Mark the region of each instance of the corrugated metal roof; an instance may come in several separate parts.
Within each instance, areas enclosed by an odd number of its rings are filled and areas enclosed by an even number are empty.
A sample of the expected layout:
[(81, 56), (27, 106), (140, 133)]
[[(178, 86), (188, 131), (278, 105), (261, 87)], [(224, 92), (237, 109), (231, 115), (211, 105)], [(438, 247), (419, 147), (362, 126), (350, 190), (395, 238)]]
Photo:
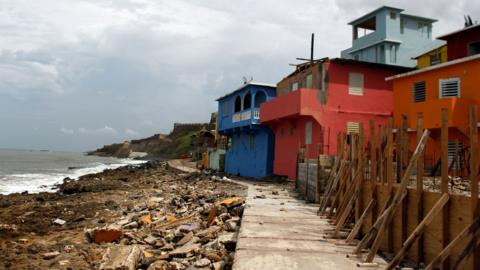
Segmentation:
[(474, 25), (466, 27), (456, 31), (437, 37), (437, 39), (440, 39), (445, 40), (447, 37), (458, 34), (465, 31), (468, 31), (475, 28), (480, 26), (480, 24), (474, 24)]
[(476, 54), (478, 55), (474, 55), (450, 61), (439, 64), (425, 68), (408, 72), (396, 75), (389, 77), (386, 78), (387, 81), (414, 75), (434, 70), (453, 65), (458, 64), (465, 62), (471, 61), (476, 59), (480, 59), (480, 54)]

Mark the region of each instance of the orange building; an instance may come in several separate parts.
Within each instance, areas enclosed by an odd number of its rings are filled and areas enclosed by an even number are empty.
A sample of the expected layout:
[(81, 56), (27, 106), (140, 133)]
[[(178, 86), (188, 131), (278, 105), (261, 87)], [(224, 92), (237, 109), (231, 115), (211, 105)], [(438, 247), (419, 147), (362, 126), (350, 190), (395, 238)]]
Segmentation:
[(394, 112), (394, 126), (400, 126), (403, 114), (408, 118), (408, 128), (411, 134), (411, 143), (415, 144), (417, 115), (421, 115), (424, 120), (424, 127), (432, 131), (430, 139), (426, 149), (426, 167), (433, 168), (439, 164), (440, 156), (440, 144), (441, 110), (444, 108), (448, 109), (448, 125), (449, 129), (448, 142), (448, 153), (450, 168), (457, 173), (466, 172), (465, 167), (467, 163), (469, 109), (470, 105), (480, 105), (480, 25), (473, 25), (438, 38), (447, 41), (446, 46), (448, 50), (448, 61), (421, 69), (393, 76), (386, 79), (393, 82)]
[(422, 69), (390, 77), (386, 79), (393, 82), (394, 112), (394, 126), (400, 126), (402, 115), (408, 116), (408, 130), (413, 132), (411, 142), (415, 144), (416, 131), (415, 133), (417, 115), (421, 114), (424, 120), (424, 127), (432, 131), (430, 140), (426, 150), (426, 166), (432, 167), (439, 163), (440, 151), (441, 108), (448, 108), (448, 115), (449, 139), (448, 144), (449, 164), (456, 157), (454, 170), (460, 171), (465, 163), (468, 144), (468, 136), (469, 106), (475, 104), (480, 104), (479, 86), (480, 82), (480, 55), (474, 55)]

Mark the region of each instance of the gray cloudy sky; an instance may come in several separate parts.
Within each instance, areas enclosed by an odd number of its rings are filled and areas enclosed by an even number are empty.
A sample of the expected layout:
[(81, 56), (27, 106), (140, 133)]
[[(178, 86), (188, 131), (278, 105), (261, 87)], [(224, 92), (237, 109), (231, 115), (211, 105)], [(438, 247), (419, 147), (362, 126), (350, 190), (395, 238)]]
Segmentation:
[(240, 86), (243, 76), (253, 77), (256, 82), (276, 83), (292, 69), (287, 64), (295, 62), (295, 57), (307, 57), (309, 53), (309, 34), (316, 32), (316, 57), (339, 56), (340, 50), (351, 46), (351, 29), (346, 23), (384, 4), (406, 9), (407, 13), (436, 18), (440, 21), (434, 25), (434, 36), (463, 27), (463, 14), (470, 13), (475, 20), (480, 12), (480, 1), (450, 0), (403, 1), (307, 0), (240, 0), (236, 1), (214, 0), (195, 1), (186, 0), (0, 0), (0, 148), (18, 148), (84, 151), (112, 142), (149, 136), (155, 133), (170, 131), (173, 122), (205, 122), (216, 108), (215, 98)]

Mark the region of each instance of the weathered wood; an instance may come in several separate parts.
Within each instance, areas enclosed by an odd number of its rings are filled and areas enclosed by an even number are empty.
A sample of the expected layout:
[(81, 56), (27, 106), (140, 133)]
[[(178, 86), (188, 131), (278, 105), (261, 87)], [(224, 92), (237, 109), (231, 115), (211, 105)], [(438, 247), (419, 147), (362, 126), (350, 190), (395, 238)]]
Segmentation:
[[(393, 180), (394, 182), (393, 175), (393, 143), (392, 120), (393, 119), (389, 118), (387, 123), (386, 138), (387, 136), (386, 153), (386, 178), (388, 191), (392, 197), (393, 195)], [(387, 234), (387, 247), (389, 252), (393, 252), (393, 227), (389, 227)]]
[(465, 228), (439, 253), (437, 255), (429, 264), (424, 270), (432, 270), (439, 264), (443, 262), (452, 254), (453, 248), (462, 243), (466, 243), (470, 242), (473, 238), (475, 232), (477, 232), (480, 227), (480, 218), (476, 218), (470, 225)]
[(404, 243), (402, 249), (398, 252), (394, 258), (387, 267), (386, 270), (394, 269), (401, 261), (405, 256), (410, 249), (418, 238), (422, 235), (425, 229), (442, 210), (444, 206), (448, 201), (449, 197), (448, 193), (442, 194), (442, 196), (421, 222), (415, 229), (412, 233)]
[[(424, 153), (422, 153), (417, 162), (416, 188), (417, 195), (417, 199), (416, 203), (417, 207), (417, 216), (416, 223), (418, 226), (423, 218), (423, 210), (424, 206), (423, 199), (423, 188), (424, 166)], [(418, 241), (417, 248), (417, 259), (420, 263), (424, 261), (424, 238), (422, 233)], [(420, 142), (421, 137), (423, 133), (424, 128), (423, 121), (423, 116), (420, 112), (417, 116), (417, 125), (416, 129), (417, 135), (417, 143)]]
[[(441, 158), (441, 193), (448, 193), (448, 138), (448, 109), (441, 109), (441, 137), (440, 148)], [(449, 236), (449, 209), (448, 204), (443, 208), (442, 219), (442, 241), (443, 247), (446, 247), (450, 241)], [(447, 258), (442, 264), (442, 269), (449, 269), (449, 259)]]
[[(471, 191), (472, 213), (472, 220), (480, 216), (480, 206), (478, 198), (479, 189), (478, 188), (478, 173), (479, 169), (478, 164), (478, 129), (477, 125), (478, 121), (478, 110), (476, 105), (470, 107), (469, 129), (470, 151), (470, 169)], [(474, 251), (474, 269), (480, 269), (480, 248), (477, 246), (475, 246)], [(478, 240), (476, 238), (475, 242)]]
[(353, 241), (354, 238), (356, 237), (360, 230), (368, 214), (373, 208), (376, 204), (376, 200), (372, 198), (363, 212), (359, 220), (355, 222), (355, 224), (352, 230), (347, 237), (346, 241), (347, 243)]
[(401, 181), (400, 185), (397, 190), (392, 201), (391, 207), (386, 210), (387, 214), (385, 218), (382, 222), (380, 226), (379, 230), (372, 245), (371, 249), (366, 259), (366, 262), (372, 262), (372, 261), (376, 254), (380, 245), (380, 241), (382, 240), (383, 234), (386, 228), (390, 223), (393, 217), (395, 210), (401, 202), (401, 198), (402, 198), (408, 184), (410, 176), (417, 161), (420, 155), (424, 150), (426, 142), (429, 136), (429, 130), (425, 130), (419, 143), (406, 169)]
[[(367, 246), (367, 245), (377, 233), (381, 224), (385, 218), (387, 214), (387, 210), (391, 207), (392, 199), (393, 201), (393, 196), (389, 196), (388, 199), (383, 206), (382, 211), (381, 209), (381, 214), (369, 230), (358, 243), (354, 251), (355, 255), (356, 254), (360, 253), (361, 250)], [(401, 199), (402, 199), (406, 196), (407, 192), (405, 191), (403, 194)]]
[[(475, 248), (480, 244), (480, 229), (476, 229), (478, 230), (473, 234), (473, 236), (469, 241), (460, 254), (459, 258), (456, 263), (452, 266), (452, 269), (456, 270), (457, 269), (464, 269), (463, 267), (467, 260), (472, 254), (473, 253)], [(476, 268), (475, 268), (473, 269), (478, 269)]]
[[(400, 147), (397, 151), (401, 152), (401, 158), (398, 165), (400, 166), (400, 174), (399, 180), (404, 173), (404, 167), (408, 162), (408, 158), (409, 150), (407, 128), (408, 130), (408, 120), (406, 116), (402, 114), (401, 132)], [(407, 229), (408, 219), (407, 206), (408, 194), (407, 198), (403, 200), (400, 205), (401, 209), (401, 240), (402, 244), (407, 238), (407, 233), (408, 235)]]
[(357, 163), (359, 170), (359, 178), (358, 183), (356, 183), (357, 190), (357, 194), (355, 204), (355, 223), (359, 220), (362, 213), (363, 205), (363, 190), (364, 184), (365, 162), (365, 157), (368, 156), (364, 152), (364, 130), (363, 123), (360, 123), (360, 130), (358, 142), (358, 150)]

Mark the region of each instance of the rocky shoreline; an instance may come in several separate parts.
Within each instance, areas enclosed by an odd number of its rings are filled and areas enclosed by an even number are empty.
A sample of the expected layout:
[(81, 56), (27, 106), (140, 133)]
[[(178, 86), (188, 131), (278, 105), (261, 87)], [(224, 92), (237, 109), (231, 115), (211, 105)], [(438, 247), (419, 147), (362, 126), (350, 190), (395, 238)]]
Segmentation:
[(229, 182), (223, 181), (219, 177), (204, 173), (180, 173), (168, 168), (167, 162), (149, 162), (139, 166), (127, 166), (94, 174), (83, 176), (77, 181), (66, 179), (56, 193), (20, 194), (0, 195), (0, 269), (185, 269), (231, 269), (236, 243), (236, 236), (240, 223), (246, 191), (244, 187)]

